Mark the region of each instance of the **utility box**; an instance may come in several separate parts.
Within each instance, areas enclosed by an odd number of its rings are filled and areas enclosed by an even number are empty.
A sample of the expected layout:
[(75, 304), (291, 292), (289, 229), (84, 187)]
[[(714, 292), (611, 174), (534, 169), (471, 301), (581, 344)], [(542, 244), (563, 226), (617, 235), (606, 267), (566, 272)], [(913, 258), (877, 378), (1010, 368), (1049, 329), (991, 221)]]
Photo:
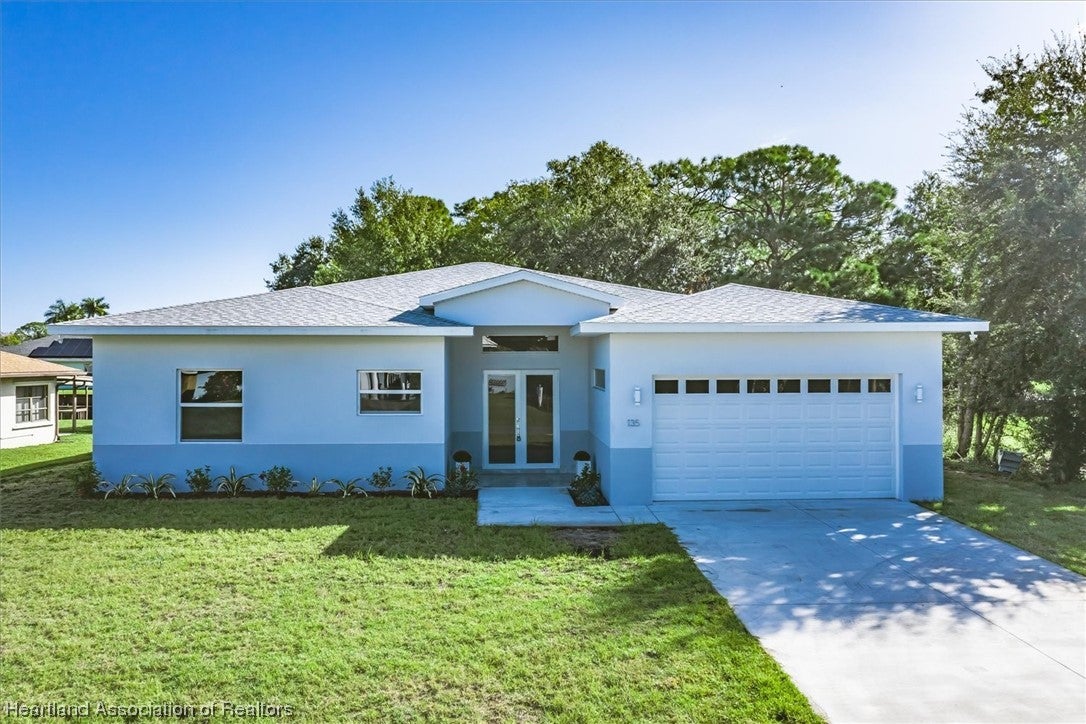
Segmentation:
[(1018, 470), (1023, 460), (1023, 453), (999, 450), (997, 456), (997, 472), (1002, 473), (1012, 474)]

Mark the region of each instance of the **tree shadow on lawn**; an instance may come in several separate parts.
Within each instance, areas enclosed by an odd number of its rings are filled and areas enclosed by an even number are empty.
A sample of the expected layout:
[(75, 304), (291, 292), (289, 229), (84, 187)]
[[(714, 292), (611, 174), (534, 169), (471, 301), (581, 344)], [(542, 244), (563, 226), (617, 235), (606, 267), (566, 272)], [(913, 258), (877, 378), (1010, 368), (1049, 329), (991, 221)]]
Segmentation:
[[(719, 540), (707, 548), (695, 549), (694, 563), (663, 524), (623, 527), (604, 557), (547, 527), (477, 527), (476, 504), (472, 500), (391, 498), (202, 498), (171, 500), (80, 498), (71, 491), (70, 466), (7, 477), (0, 484), (0, 530), (173, 530), (189, 532), (249, 532), (339, 528), (321, 553), (328, 557), (366, 558), (370, 557), (496, 561), (585, 556), (598, 558), (599, 564), (625, 567), (598, 603), (601, 616), (644, 616), (645, 610), (684, 606), (713, 593), (709, 581), (735, 607), (743, 607), (758, 624), (756, 634), (797, 627), (797, 621), (860, 625), (875, 630), (890, 620), (897, 627), (918, 611), (932, 610), (952, 624), (975, 617), (966, 606), (997, 605), (1012, 613), (1047, 597), (1065, 597), (1084, 590), (1084, 578), (995, 539), (929, 512), (910, 517), (880, 517), (797, 529), (781, 526), (738, 536), (729, 535), (729, 522), (721, 519)], [(709, 580), (691, 574), (695, 562)], [(931, 622), (913, 617), (917, 627)]]

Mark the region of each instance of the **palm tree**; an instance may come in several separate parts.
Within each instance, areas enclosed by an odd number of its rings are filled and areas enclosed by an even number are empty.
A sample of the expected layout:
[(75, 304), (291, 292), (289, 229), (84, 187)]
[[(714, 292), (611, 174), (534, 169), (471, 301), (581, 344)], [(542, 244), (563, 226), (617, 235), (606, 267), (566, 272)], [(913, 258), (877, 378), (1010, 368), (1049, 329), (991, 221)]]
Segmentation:
[(93, 298), (88, 296), (81, 301), (80, 306), (81, 313), (85, 317), (95, 317), (108, 315), (109, 309), (109, 303), (105, 301), (104, 297)]
[(50, 324), (83, 318), (84, 314), (82, 307), (78, 304), (65, 302), (64, 300), (58, 298), (54, 303), (50, 305), (45, 314), (45, 322)]

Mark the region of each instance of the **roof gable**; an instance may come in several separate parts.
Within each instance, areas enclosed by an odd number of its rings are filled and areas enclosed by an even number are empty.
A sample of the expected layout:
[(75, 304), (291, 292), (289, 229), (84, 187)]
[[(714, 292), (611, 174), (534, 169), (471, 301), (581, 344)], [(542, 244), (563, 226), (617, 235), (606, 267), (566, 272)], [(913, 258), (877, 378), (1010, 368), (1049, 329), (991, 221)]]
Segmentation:
[(625, 299), (619, 295), (599, 289), (586, 286), (560, 277), (544, 275), (527, 269), (517, 269), (511, 272), (469, 283), (437, 292), (421, 296), (418, 301), (422, 307), (432, 307), (446, 301), (521, 282), (525, 282), (607, 304), (613, 308), (623, 305)]
[(50, 325), (50, 331), (68, 335), (145, 334), (471, 334), (471, 327), (436, 315), (420, 305), (420, 298), (496, 278), (519, 273), (530, 274), (537, 283), (577, 290), (586, 297), (627, 299), (627, 305), (655, 303), (678, 296), (668, 293), (544, 272), (534, 272), (516, 267), (487, 262), (476, 262), (314, 287), (301, 287), (233, 298), (179, 305)]

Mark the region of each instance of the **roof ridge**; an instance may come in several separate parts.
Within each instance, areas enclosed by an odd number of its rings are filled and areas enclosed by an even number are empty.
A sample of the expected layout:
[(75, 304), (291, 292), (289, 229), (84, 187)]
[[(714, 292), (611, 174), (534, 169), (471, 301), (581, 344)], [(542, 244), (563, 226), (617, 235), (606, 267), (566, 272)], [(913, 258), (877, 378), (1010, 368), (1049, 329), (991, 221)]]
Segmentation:
[(673, 292), (647, 287), (641, 287), (633, 285), (607, 281), (585, 277), (581, 277), (543, 270), (535, 270), (524, 267), (518, 267), (527, 271), (531, 271), (550, 276), (569, 280), (574, 279), (593, 282), (621, 288), (645, 292), (645, 291), (671, 295), (675, 298), (681, 298), (691, 296), (680, 292)]
[(360, 299), (331, 291), (323, 287), (332, 285), (323, 285), (319, 286), (312, 286), (304, 287), (314, 291), (341, 299), (380, 308), (399, 313), (412, 312), (416, 311), (412, 309), (403, 309), (363, 299)]
[[(78, 320), (71, 320), (56, 323), (49, 326), (62, 327), (66, 325), (79, 326), (75, 323), (84, 323), (90, 320), (109, 318), (113, 319), (130, 315), (170, 310), (190, 306), (202, 305), (219, 302), (226, 302), (271, 295), (282, 292), (291, 292), (308, 287), (301, 286), (278, 290), (270, 290), (263, 292), (238, 296), (177, 304), (106, 315), (99, 317), (89, 317)], [(77, 337), (86, 335), (73, 335)]]
[(454, 269), (458, 267), (481, 265), (486, 265), (499, 266), (514, 270), (521, 268), (502, 264), (496, 262), (480, 261), (474, 262), (466, 262), (459, 264), (431, 267), (424, 269), (420, 269), (392, 274), (361, 278), (361, 279), (348, 280), (318, 286), (325, 287), (335, 287), (362, 282), (366, 282), (376, 280), (385, 280), (412, 275), (445, 270)]
[(783, 295), (796, 295), (824, 301), (829, 300), (844, 302), (851, 304), (862, 304), (871, 307), (893, 310), (902, 310), (920, 312), (926, 314), (959, 318), (967, 318), (962, 315), (956, 315), (908, 307), (904, 307), (863, 300), (851, 299), (807, 292), (779, 289), (771, 287), (764, 287), (736, 282), (730, 282), (714, 289), (730, 286), (742, 287), (759, 291)]

